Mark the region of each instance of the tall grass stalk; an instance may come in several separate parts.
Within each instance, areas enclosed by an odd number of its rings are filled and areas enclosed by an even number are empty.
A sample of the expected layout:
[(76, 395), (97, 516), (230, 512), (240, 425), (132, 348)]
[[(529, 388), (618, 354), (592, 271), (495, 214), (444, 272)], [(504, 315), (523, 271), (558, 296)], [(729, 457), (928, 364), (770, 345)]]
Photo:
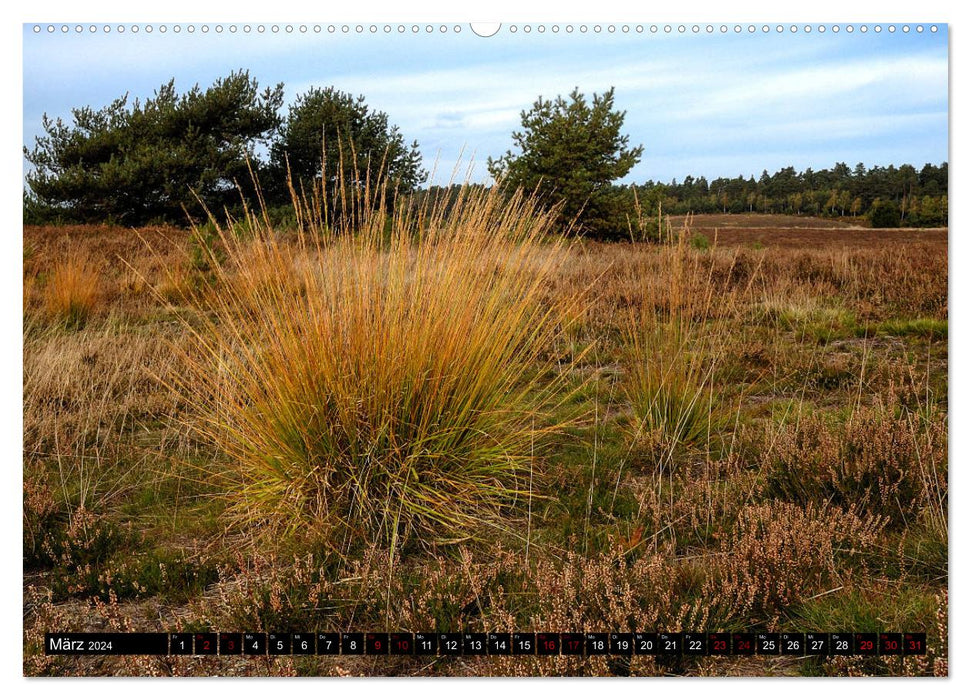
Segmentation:
[(709, 324), (715, 304), (728, 307), (734, 303), (733, 294), (718, 293), (718, 286), (712, 279), (714, 261), (705, 254), (692, 249), (687, 222), (675, 235), (668, 226), (666, 245), (662, 251), (664, 284), (645, 296), (643, 306), (630, 312), (625, 341), (628, 347), (626, 393), (634, 414), (632, 445), (648, 445), (663, 469), (681, 446), (705, 444), (728, 417), (721, 407), (714, 383), (714, 374), (729, 339), (714, 332)]

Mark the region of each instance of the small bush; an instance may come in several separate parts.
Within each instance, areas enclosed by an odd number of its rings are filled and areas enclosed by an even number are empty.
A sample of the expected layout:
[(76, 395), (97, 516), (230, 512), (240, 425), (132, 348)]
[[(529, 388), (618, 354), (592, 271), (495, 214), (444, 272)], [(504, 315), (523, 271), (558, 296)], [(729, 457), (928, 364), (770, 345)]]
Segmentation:
[(125, 600), (151, 596), (164, 595), (171, 602), (182, 602), (202, 593), (205, 587), (217, 580), (217, 569), (213, 564), (190, 561), (182, 557), (169, 554), (139, 554), (134, 556), (119, 552), (109, 560), (95, 564), (77, 565), (70, 568), (56, 567), (51, 587), (55, 600), (76, 597)]
[(711, 243), (708, 237), (701, 233), (697, 233), (691, 237), (690, 245), (694, 249), (700, 251), (708, 251), (711, 247)]
[(875, 203), (869, 214), (870, 222), (872, 228), (895, 228), (899, 227), (901, 218), (899, 207), (892, 202), (888, 201), (880, 201)]
[(44, 545), (48, 557), (57, 566), (64, 568), (86, 567), (95, 566), (105, 561), (128, 542), (128, 536), (112, 521), (104, 516), (80, 507), (74, 510), (62, 533), (63, 537), (49, 537)]
[(801, 504), (828, 502), (846, 508), (855, 508), (887, 517), (891, 523), (900, 526), (928, 520), (943, 520), (947, 505), (947, 440), (946, 417), (913, 412), (890, 401), (887, 405), (857, 408), (845, 422), (835, 424), (819, 414), (813, 414), (786, 428), (771, 444), (766, 456), (768, 464), (767, 490), (769, 494)]
[[(238, 628), (265, 631), (323, 631), (347, 627), (354, 619), (365, 625), (371, 624), (367, 613), (374, 601), (387, 595), (387, 581), (371, 567), (368, 559), (345, 562), (326, 556), (319, 558), (310, 553), (287, 559), (271, 554), (257, 553), (247, 560), (239, 556), (233, 568), (222, 567), (215, 589), (218, 594), (210, 600), (204, 610), (205, 622), (217, 628)], [(348, 564), (346, 569), (340, 569), (342, 563)]]
[(28, 567), (50, 563), (49, 546), (45, 546), (52, 536), (57, 537), (56, 533), (63, 530), (62, 513), (49, 485), (38, 477), (26, 476), (23, 485), (23, 553), (24, 565)]
[(733, 531), (722, 547), (722, 555), (712, 568), (703, 598), (718, 602), (730, 617), (739, 622), (775, 615), (809, 597), (824, 592), (862, 560), (860, 554), (876, 542), (885, 523), (884, 519), (871, 517), (861, 518), (851, 512), (825, 506), (801, 506), (777, 501), (747, 507), (741, 511)]
[(53, 573), (50, 583), (53, 600), (75, 597), (98, 597), (106, 601), (111, 596), (122, 599), (163, 593), (176, 600), (184, 600), (188, 595), (200, 593), (206, 585), (215, 581), (216, 567), (209, 563), (191, 561), (182, 556), (164, 552), (137, 552), (145, 547), (145, 541), (136, 533), (121, 526), (107, 516), (80, 507), (72, 510), (69, 518), (40, 481), (29, 480), (24, 483), (24, 565), (49, 567)]

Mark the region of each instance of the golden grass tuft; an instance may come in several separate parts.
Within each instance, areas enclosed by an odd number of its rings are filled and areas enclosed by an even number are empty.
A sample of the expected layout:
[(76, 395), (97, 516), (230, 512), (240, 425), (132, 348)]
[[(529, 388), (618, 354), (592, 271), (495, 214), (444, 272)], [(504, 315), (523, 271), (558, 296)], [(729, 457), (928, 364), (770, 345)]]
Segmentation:
[(95, 262), (79, 247), (71, 247), (53, 266), (48, 280), (42, 292), (43, 306), (48, 316), (65, 324), (67, 328), (76, 329), (84, 326), (97, 307), (102, 295), (100, 270)]
[(224, 453), (228, 467), (222, 474), (231, 513), (245, 523), (264, 526), (264, 532), (311, 535), (341, 553), (361, 543), (399, 544), (415, 534), (420, 543), (462, 540), (501, 525), (517, 500), (525, 501), (536, 440), (552, 430), (541, 411), (560, 386), (542, 375), (557, 371), (547, 352), (569, 324), (574, 303), (540, 303), (566, 252), (562, 237), (542, 245), (554, 217), (537, 209), (531, 199), (466, 188), (448, 210), (436, 203), (397, 207), (393, 219), (380, 206), (357, 212), (353, 226), (325, 225), (304, 200), (299, 233), (285, 241), (266, 222), (250, 214), (244, 227), (220, 227), (205, 251), (213, 272), (197, 303), (208, 312), (187, 323), (193, 338), (188, 373), (178, 384), (195, 411), (194, 428)]

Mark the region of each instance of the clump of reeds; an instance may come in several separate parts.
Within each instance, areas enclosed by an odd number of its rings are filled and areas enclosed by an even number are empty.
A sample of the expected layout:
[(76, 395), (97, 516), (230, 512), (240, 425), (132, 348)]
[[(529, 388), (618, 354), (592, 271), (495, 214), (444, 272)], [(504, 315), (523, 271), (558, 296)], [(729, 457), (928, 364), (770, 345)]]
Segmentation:
[(71, 247), (54, 265), (42, 292), (43, 306), (48, 316), (62, 323), (69, 329), (78, 329), (84, 326), (95, 310), (101, 297), (101, 280), (99, 268), (81, 248)]
[(487, 533), (490, 527), (501, 526), (510, 506), (526, 496), (536, 439), (548, 430), (540, 413), (558, 384), (548, 382), (549, 348), (568, 325), (572, 304), (540, 304), (562, 258), (563, 238), (543, 243), (556, 216), (539, 210), (528, 197), (466, 187), (452, 202), (384, 202), (380, 184), (364, 183), (352, 191), (352, 213), (334, 220), (322, 192), (293, 192), (299, 228), (287, 238), (274, 232), (268, 221), (248, 212), (244, 227), (215, 224), (216, 236), (203, 250), (211, 264), (211, 280), (196, 300), (206, 312), (188, 323), (194, 340), (189, 373), (177, 383), (195, 410), (195, 429), (224, 452), (231, 511), (247, 523), (268, 526), (267, 532), (309, 533), (342, 552), (357, 543), (396, 544), (413, 535), (421, 542), (453, 541)]
[(714, 305), (731, 305), (733, 301), (728, 294), (718, 295), (717, 286), (712, 279), (713, 262), (691, 249), (688, 229), (686, 225), (675, 235), (668, 229), (667, 241), (660, 254), (663, 260), (659, 273), (665, 278), (661, 284), (646, 280), (643, 304), (631, 312), (626, 330), (627, 364), (626, 396), (633, 410), (633, 442), (648, 447), (664, 466), (680, 446), (704, 443), (724, 421), (726, 412), (721, 410), (713, 379), (725, 342), (710, 326)]

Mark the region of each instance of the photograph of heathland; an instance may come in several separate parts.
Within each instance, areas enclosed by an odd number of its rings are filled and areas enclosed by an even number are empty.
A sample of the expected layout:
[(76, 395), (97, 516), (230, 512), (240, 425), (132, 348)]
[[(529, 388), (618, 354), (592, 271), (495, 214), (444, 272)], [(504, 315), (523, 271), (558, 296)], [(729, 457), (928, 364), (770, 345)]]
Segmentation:
[(225, 24), (23, 25), (23, 675), (34, 676), (948, 676), (948, 32), (946, 24), (787, 25), (511, 24), (488, 28), (459, 25)]

